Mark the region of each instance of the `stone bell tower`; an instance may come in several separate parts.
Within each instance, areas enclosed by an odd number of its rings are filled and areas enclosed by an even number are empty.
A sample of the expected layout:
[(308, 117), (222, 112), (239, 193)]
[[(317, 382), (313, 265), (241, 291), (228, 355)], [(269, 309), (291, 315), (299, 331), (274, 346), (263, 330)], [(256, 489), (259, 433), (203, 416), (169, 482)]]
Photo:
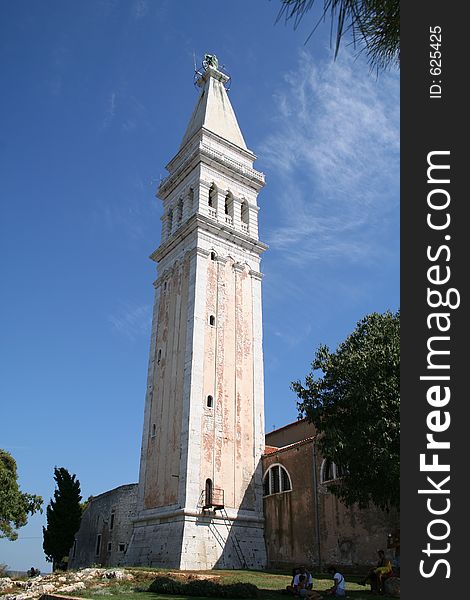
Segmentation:
[(255, 155), (247, 148), (226, 90), (229, 77), (220, 70), (215, 56), (206, 55), (201, 72), (196, 73), (200, 94), (177, 154), (167, 165), (169, 175), (160, 184), (157, 195), (163, 202), (161, 246), (150, 256), (158, 265), (155, 295), (142, 446), (137, 515), (127, 557), (128, 564), (163, 566), (185, 569), (264, 567), (266, 562), (263, 524), (261, 456), (264, 450), (264, 406), (260, 256), (268, 247), (258, 240), (258, 215), (257, 196), (264, 183), (264, 175), (253, 168)]

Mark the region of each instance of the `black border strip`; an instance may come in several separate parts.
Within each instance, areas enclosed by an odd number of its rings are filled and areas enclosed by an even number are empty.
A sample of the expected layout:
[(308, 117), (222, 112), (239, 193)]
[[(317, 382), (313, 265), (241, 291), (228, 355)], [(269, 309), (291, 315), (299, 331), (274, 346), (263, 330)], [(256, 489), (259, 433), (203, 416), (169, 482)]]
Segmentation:
[[(468, 53), (464, 31), (466, 20), (457, 3), (429, 1), (423, 2), (401, 2), (401, 365), (401, 592), (404, 599), (441, 599), (468, 595), (468, 568), (464, 563), (466, 556), (463, 544), (468, 534), (465, 461), (468, 451), (464, 444), (468, 435), (464, 411), (468, 398), (464, 373), (467, 369), (467, 342), (466, 301), (469, 275), (465, 256), (470, 254), (465, 244), (469, 195), (465, 189), (468, 121), (469, 100), (465, 91), (467, 75), (465, 69)], [(427, 434), (433, 434), (433, 440), (451, 444), (449, 448), (427, 448)], [(440, 465), (435, 471), (425, 470), (434, 461)], [(428, 172), (429, 163), (451, 168), (433, 168)], [(420, 454), (426, 457), (420, 470)]]

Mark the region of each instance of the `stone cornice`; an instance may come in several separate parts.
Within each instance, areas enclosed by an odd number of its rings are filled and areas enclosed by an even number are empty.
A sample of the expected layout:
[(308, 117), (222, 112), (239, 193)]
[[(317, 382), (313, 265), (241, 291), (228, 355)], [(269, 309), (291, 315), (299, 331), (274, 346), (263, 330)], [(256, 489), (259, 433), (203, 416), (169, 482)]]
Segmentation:
[(260, 255), (269, 247), (262, 242), (253, 238), (242, 232), (215, 221), (208, 217), (199, 214), (195, 214), (174, 234), (150, 255), (151, 260), (158, 262), (165, 256), (179, 245), (182, 240), (186, 239), (189, 234), (199, 229), (215, 234), (220, 238), (236, 244), (241, 247)]
[(236, 272), (240, 272), (244, 271), (245, 267), (245, 265), (241, 263), (237, 262), (233, 264), (232, 267)]
[(261, 281), (263, 277), (263, 273), (252, 270), (250, 270), (249, 273), (252, 278)]
[(259, 191), (265, 184), (264, 174), (244, 164), (229, 157), (200, 141), (198, 145), (192, 148), (188, 154), (182, 158), (181, 162), (160, 184), (157, 191), (157, 197), (165, 199), (185, 175), (201, 162), (210, 166), (215, 166), (225, 174)]
[(162, 509), (149, 509), (141, 511), (139, 515), (131, 519), (134, 524), (145, 525), (155, 524), (167, 520), (179, 520), (185, 518), (194, 518), (204, 520), (211, 518), (211, 521), (219, 520), (223, 523), (226, 519), (240, 523), (244, 522), (253, 523), (264, 523), (264, 518), (256, 514), (247, 514), (247, 511), (240, 510), (236, 511), (228, 509), (226, 516), (210, 512), (210, 514), (195, 510), (191, 508), (166, 508)]

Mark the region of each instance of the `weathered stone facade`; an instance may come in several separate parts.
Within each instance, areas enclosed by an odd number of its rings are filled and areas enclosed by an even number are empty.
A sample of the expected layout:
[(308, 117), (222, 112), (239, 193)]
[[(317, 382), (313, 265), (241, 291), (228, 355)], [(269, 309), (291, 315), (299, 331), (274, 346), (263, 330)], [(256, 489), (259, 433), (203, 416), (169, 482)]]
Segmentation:
[(137, 492), (137, 484), (127, 484), (93, 497), (83, 514), (80, 528), (75, 537), (75, 542), (69, 554), (69, 568), (76, 569), (93, 565), (108, 566), (106, 565), (120, 566), (126, 563), (125, 559), (133, 528), (132, 522), (136, 514)]
[(294, 564), (306, 564), (313, 566), (331, 563), (355, 570), (363, 566), (376, 563), (378, 548), (386, 548), (388, 536), (398, 525), (398, 515), (394, 512), (386, 513), (376, 508), (361, 510), (356, 507), (347, 508), (328, 490), (332, 479), (337, 473), (331, 469), (326, 473), (326, 463), (317, 450), (315, 428), (305, 420), (301, 420), (266, 435), (266, 453), (263, 457), (263, 469), (265, 480), (265, 492), (268, 492), (266, 478), (271, 467), (279, 464), (287, 471), (289, 480), (288, 490), (265, 494), (264, 499), (265, 531), (268, 559), (270, 567), (290, 567)]

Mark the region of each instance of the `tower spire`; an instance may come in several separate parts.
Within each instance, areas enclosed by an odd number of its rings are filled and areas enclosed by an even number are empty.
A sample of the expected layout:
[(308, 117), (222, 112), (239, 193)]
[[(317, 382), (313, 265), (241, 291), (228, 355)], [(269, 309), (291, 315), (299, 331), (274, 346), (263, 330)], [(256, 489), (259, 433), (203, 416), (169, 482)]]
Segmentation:
[(203, 61), (202, 70), (196, 71), (196, 84), (201, 90), (199, 98), (188, 125), (182, 141), (181, 148), (185, 146), (195, 134), (203, 128), (217, 135), (240, 148), (248, 150), (226, 91), (226, 85), (231, 78), (220, 69), (217, 56), (206, 54)]

